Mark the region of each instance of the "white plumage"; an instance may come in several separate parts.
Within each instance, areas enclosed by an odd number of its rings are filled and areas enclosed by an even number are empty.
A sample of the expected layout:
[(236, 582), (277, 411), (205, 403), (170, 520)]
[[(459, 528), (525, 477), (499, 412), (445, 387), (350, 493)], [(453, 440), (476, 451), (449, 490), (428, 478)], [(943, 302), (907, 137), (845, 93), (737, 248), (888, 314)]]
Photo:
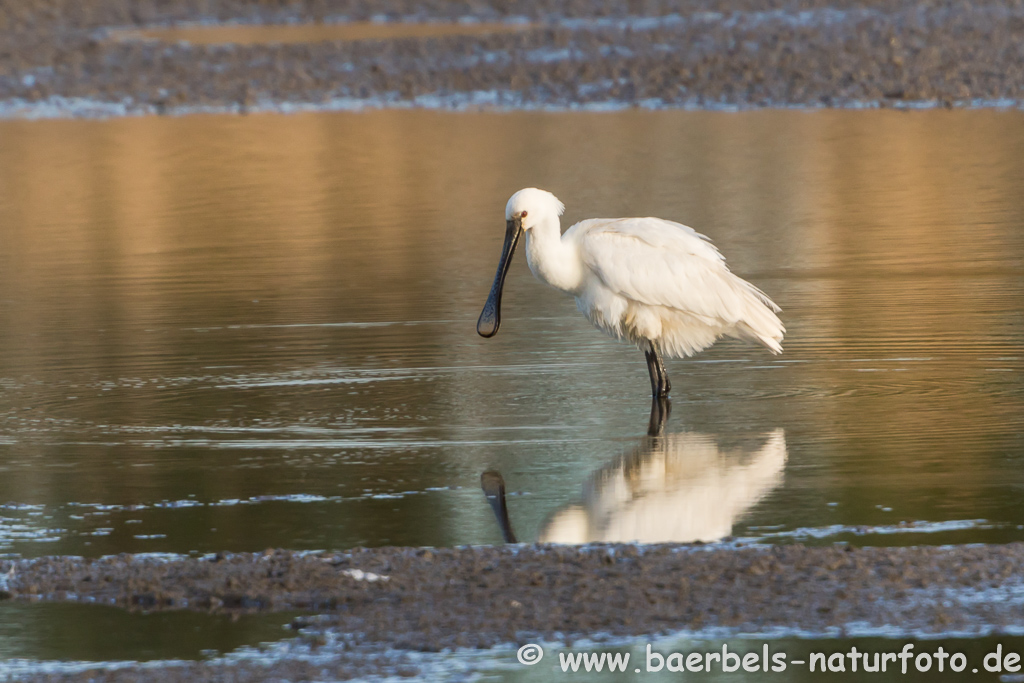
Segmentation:
[(728, 451), (720, 449), (714, 435), (687, 432), (647, 438), (635, 451), (596, 472), (585, 486), (583, 504), (566, 507), (549, 519), (540, 532), (538, 542), (576, 544), (598, 542), (684, 543), (696, 541), (713, 542), (731, 534), (736, 521), (782, 482), (787, 453), (784, 430), (778, 429), (761, 436), (762, 445), (751, 445)]
[(500, 298), (504, 277), (520, 234), (525, 233), (527, 259), (531, 270), (538, 279), (575, 297), (578, 309), (597, 327), (616, 338), (628, 339), (647, 353), (654, 395), (667, 395), (670, 386), (661, 359), (661, 351), (671, 357), (688, 357), (708, 347), (723, 335), (761, 344), (774, 353), (780, 353), (785, 328), (776, 314), (780, 310), (765, 293), (731, 272), (721, 254), (705, 236), (684, 225), (657, 218), (588, 219), (577, 223), (561, 234), (559, 217), (565, 207), (552, 193), (530, 187), (513, 194), (506, 207), (506, 241), (493, 289), (477, 326), (480, 335), (493, 336), (500, 322)]
[(614, 336), (627, 339), (639, 345), (648, 340), (657, 340), (667, 355), (674, 357), (690, 356), (713, 344), (718, 337), (725, 335), (762, 344), (774, 353), (780, 353), (784, 327), (775, 313), (780, 310), (764, 293), (729, 270), (722, 255), (704, 236), (685, 225), (657, 218), (591, 219), (574, 224), (561, 240), (574, 244), (590, 274), (587, 282), (574, 292), (578, 308), (592, 323)]

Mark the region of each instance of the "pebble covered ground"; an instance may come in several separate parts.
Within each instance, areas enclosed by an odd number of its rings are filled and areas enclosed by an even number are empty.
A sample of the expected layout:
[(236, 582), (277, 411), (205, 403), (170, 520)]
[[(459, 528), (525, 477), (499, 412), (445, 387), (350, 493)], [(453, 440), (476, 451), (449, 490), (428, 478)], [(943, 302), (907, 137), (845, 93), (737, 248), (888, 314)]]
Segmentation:
[[(416, 663), (382, 656), (387, 651), (414, 653), (553, 640), (568, 641), (589, 635), (630, 636), (676, 632), (765, 633), (782, 630), (834, 635), (849, 627), (895, 627), (908, 634), (1005, 632), (1024, 621), (1024, 606), (1018, 598), (1024, 574), (1024, 545), (883, 548), (764, 546), (738, 548), (707, 546), (518, 546), (441, 549), (387, 548), (299, 554), (283, 550), (174, 559), (124, 555), (99, 559), (57, 557), (3, 562), (6, 600), (68, 600), (114, 604), (135, 610), (188, 609), (211, 611), (307, 610), (318, 617), (299, 618), (292, 626), (309, 639), (344, 643), (314, 663), (285, 658), (270, 664), (195, 663), (161, 670), (167, 680), (228, 680), (226, 671), (242, 680), (268, 680), (287, 674), (348, 678), (375, 672), (417, 671)], [(33, 680), (131, 681), (139, 671), (128, 669), (100, 674), (56, 675)]]
[[(944, 106), (1024, 103), (1024, 3), (1020, 0), (834, 0), (646, 0), (620, 1), (386, 0), (164, 0), (160, 2), (128, 0), (3, 0), (0, 4), (0, 97), (8, 112), (32, 111), (30, 104), (48, 103), (64, 115), (77, 111), (61, 98), (82, 98), (115, 105), (130, 113), (186, 111), (197, 108), (230, 109), (381, 105), (546, 107), (657, 106), (727, 107), (904, 105), (915, 102)], [(300, 44), (218, 45), (112, 40), (110, 29), (196, 22), (289, 23), (367, 21), (433, 21), (528, 22), (530, 29), (495, 34)]]

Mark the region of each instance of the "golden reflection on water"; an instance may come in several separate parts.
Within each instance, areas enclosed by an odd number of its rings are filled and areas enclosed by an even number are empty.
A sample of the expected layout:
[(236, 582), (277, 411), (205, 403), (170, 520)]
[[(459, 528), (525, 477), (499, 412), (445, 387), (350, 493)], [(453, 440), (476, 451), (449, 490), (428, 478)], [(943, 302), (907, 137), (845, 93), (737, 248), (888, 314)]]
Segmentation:
[[(108, 121), (4, 122), (0, 199), (5, 218), (6, 288), (31, 297), (74, 283), (61, 297), (82, 297), (67, 315), (92, 316), (104, 298), (77, 288), (132, 286), (115, 293), (127, 319), (143, 320), (202, 301), (204, 318), (211, 307), (236, 305), (241, 292), (272, 293), (280, 319), (337, 319), (307, 298), (309, 288), (334, 287), (366, 319), (403, 320), (423, 307), (409, 298), (417, 283), (458, 265), (456, 281), (479, 293), (479, 274), (493, 268), (495, 232), (506, 194), (531, 183), (551, 188), (568, 204), (568, 221), (594, 215), (660, 214), (692, 224), (715, 237), (735, 271), (762, 282), (784, 277), (786, 288), (814, 287), (813, 329), (790, 334), (786, 348), (831, 345), (830, 351), (859, 353), (865, 347), (962, 350), (981, 344), (1002, 347), (1020, 330), (1011, 314), (1020, 261), (1024, 205), (1016, 190), (1024, 179), (1019, 115), (982, 112), (905, 114), (878, 112), (708, 114), (444, 115), (430, 113), (384, 112), (354, 115), (148, 118)], [(24, 305), (21, 331), (41, 323), (46, 306)]]
[[(567, 301), (534, 281), (519, 258), (509, 279), (505, 328), (492, 343), (478, 340), (472, 328), (499, 257), (506, 197), (525, 185), (551, 189), (567, 204), (566, 224), (590, 216), (657, 215), (690, 224), (715, 239), (735, 271), (763, 288), (785, 309), (786, 353), (777, 360), (743, 345), (723, 343), (700, 358), (745, 363), (673, 363), (678, 408), (668, 430), (786, 432), (793, 473), (745, 519), (806, 525), (836, 522), (807, 501), (839, 500), (850, 505), (848, 523), (877, 523), (863, 509), (899, 498), (905, 519), (985, 518), (1024, 524), (1024, 509), (1002, 488), (1020, 480), (1009, 463), (1021, 444), (1024, 283), (1024, 116), (1016, 112), (818, 112), (547, 114), (386, 111), (356, 114), (264, 115), (0, 123), (0, 377), (10, 386), (1, 400), (0, 464), (9, 463), (0, 499), (27, 490), (37, 500), (149, 501), (194, 495), (214, 501), (273, 492), (405, 491), (472, 477), (497, 458), (520, 458), (519, 485), (538, 494), (525, 526), (539, 532), (545, 518), (575, 498), (584, 477), (621, 450), (617, 439), (643, 431), (646, 378), (641, 356), (589, 330)], [(381, 542), (460, 543), (492, 537), (486, 510), (422, 496), (329, 523), (310, 531), (309, 547)], [(299, 446), (260, 445), (268, 464), (245, 465), (238, 435), (189, 431), (223, 426), (279, 428)], [(301, 435), (297, 428), (329, 429), (330, 438), (345, 439), (354, 426), (372, 427), (400, 446), (373, 449), (376, 464), (346, 467), (365, 450)], [(259, 525), (240, 508), (230, 520), (190, 517), (190, 533), (231, 526), (241, 550), (264, 547)], [(310, 524), (297, 512), (281, 543)], [(347, 384), (349, 370), (371, 373), (367, 386)], [(246, 475), (205, 478), (211, 464)], [(556, 446), (512, 440), (524, 430)], [(426, 444), (406, 447), (403, 429)], [(74, 481), (47, 464), (72, 467)], [(344, 325), (401, 322), (377, 329)]]
[(235, 44), (239, 45), (308, 43), (334, 41), (390, 40), (408, 38), (425, 38), (506, 33), (532, 28), (530, 24), (520, 23), (365, 22), (346, 23), (289, 24), (273, 25), (193, 25), (138, 29), (117, 29), (109, 31), (109, 38), (118, 41), (132, 41), (145, 40), (167, 42), (184, 42), (200, 45)]

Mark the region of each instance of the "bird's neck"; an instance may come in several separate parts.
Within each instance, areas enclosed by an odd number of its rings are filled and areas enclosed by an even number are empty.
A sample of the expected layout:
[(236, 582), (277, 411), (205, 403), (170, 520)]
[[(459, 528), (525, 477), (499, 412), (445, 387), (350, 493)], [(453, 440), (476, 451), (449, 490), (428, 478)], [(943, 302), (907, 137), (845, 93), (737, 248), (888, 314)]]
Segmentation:
[(526, 250), (528, 265), (537, 278), (557, 289), (574, 294), (581, 284), (582, 272), (579, 255), (572, 245), (562, 238), (558, 216), (550, 216), (526, 232)]

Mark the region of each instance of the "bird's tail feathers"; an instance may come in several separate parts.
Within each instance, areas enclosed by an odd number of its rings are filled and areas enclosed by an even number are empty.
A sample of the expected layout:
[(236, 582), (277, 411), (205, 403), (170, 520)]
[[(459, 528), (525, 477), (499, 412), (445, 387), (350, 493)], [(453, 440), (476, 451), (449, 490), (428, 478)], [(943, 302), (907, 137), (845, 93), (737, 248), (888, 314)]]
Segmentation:
[(781, 354), (783, 350), (781, 343), (781, 337), (777, 338), (760, 336), (750, 330), (750, 334), (742, 334), (745, 330), (741, 330), (742, 337), (745, 340), (760, 344), (775, 355)]
[(759, 301), (767, 307), (774, 313), (779, 313), (783, 310), (773, 301), (759, 288), (744, 280), (741, 280), (751, 294), (755, 296)]
[(735, 327), (737, 336), (744, 340), (760, 344), (766, 348), (774, 354), (779, 354), (783, 351), (781, 344), (786, 331), (784, 325), (777, 315), (782, 310), (765, 293), (755, 286), (744, 280), (740, 280), (750, 297), (743, 319), (738, 322)]
[(744, 320), (735, 325), (736, 336), (746, 341), (760, 344), (774, 354), (780, 354), (783, 350), (781, 343), (784, 337), (785, 329), (781, 321), (772, 311), (765, 307), (760, 307), (758, 311)]

